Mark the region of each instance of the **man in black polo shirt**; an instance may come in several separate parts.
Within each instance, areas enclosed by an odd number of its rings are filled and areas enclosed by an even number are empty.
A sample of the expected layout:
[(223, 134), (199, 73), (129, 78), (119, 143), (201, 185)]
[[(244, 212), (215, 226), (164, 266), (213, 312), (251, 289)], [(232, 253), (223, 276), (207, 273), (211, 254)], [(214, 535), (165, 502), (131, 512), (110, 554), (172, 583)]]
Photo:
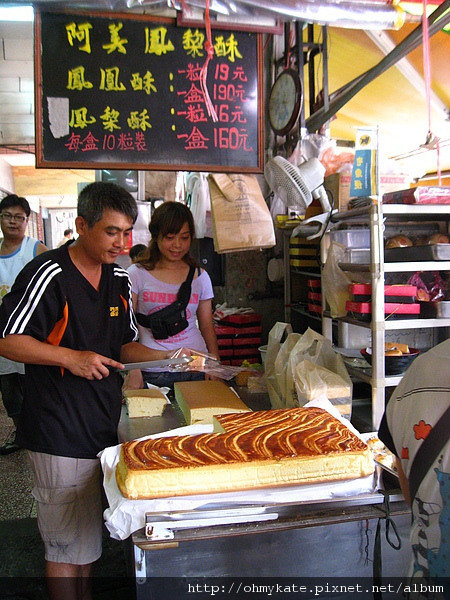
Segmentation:
[(20, 273), (0, 309), (0, 355), (25, 363), (24, 405), (17, 435), (19, 444), (28, 449), (36, 481), (32, 494), (37, 499), (38, 523), (45, 547), (48, 590), (51, 599), (89, 598), (93, 563), (101, 556), (102, 509), (101, 504), (101, 472), (97, 453), (106, 447), (117, 443), (117, 429), (121, 408), (121, 374), (114, 369), (123, 369), (123, 362), (167, 358), (166, 352), (152, 350), (137, 343), (137, 328), (131, 302), (131, 287), (127, 272), (114, 262), (125, 246), (137, 216), (137, 207), (132, 195), (114, 184), (97, 182), (86, 186), (79, 195), (76, 225), (78, 237), (76, 241), (36, 257)]

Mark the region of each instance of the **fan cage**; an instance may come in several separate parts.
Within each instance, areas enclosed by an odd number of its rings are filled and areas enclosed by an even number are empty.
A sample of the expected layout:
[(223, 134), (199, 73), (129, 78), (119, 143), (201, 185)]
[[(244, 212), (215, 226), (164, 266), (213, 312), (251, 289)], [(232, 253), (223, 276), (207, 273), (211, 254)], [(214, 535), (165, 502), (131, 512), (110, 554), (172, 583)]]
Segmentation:
[(276, 156), (267, 162), (265, 170), (265, 176), (270, 187), (279, 198), (289, 206), (296, 206), (305, 209), (312, 201), (312, 195), (297, 167), (293, 165), (287, 160), (280, 156)]

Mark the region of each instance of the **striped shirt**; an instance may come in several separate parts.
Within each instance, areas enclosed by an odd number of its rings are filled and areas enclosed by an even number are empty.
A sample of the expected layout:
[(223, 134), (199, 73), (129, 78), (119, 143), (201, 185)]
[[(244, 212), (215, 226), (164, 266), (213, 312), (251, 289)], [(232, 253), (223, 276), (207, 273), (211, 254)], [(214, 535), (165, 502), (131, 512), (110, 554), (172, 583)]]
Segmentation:
[[(137, 339), (138, 333), (131, 300), (131, 285), (127, 272), (118, 265), (103, 265), (99, 291), (93, 288), (71, 261), (66, 245), (38, 256), (22, 270), (11, 290), (5, 297), (0, 308), (0, 329), (2, 338), (10, 334), (29, 335), (42, 342), (79, 350), (92, 351), (120, 361), (121, 346)], [(18, 431), (18, 442), (29, 450), (63, 456), (82, 458), (94, 458), (100, 450), (117, 442), (117, 429), (121, 408), (121, 374), (113, 372), (104, 379), (91, 381), (74, 375), (66, 369), (54, 366), (26, 364), (25, 377), (24, 403)]]

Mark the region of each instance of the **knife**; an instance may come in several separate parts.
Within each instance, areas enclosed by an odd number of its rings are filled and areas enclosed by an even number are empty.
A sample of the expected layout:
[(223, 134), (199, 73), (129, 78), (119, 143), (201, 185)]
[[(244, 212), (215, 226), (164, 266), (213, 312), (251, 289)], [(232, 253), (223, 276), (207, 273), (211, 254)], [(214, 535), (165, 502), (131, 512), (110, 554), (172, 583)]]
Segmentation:
[[(193, 359), (190, 355), (185, 357), (180, 357), (160, 360), (129, 363), (124, 363), (124, 370), (143, 369), (147, 369), (163, 367), (167, 366), (180, 365), (184, 365), (192, 362)], [(116, 370), (122, 371), (120, 368)]]

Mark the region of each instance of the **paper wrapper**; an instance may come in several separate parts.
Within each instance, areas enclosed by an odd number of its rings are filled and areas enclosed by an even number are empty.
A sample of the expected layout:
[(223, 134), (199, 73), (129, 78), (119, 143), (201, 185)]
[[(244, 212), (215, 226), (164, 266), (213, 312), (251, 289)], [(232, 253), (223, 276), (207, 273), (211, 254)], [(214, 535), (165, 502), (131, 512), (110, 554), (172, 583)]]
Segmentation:
[[(129, 500), (122, 495), (116, 483), (115, 470), (119, 458), (121, 445), (104, 449), (99, 455), (104, 476), (104, 486), (109, 506), (104, 513), (107, 528), (114, 539), (123, 540), (145, 526), (145, 513), (192, 510), (206, 505), (210, 508), (217, 504), (217, 507), (250, 504), (258, 504), (263, 505), (281, 503), (297, 503), (351, 497), (374, 492), (377, 486), (375, 474), (363, 478), (310, 485), (303, 484), (226, 493), (207, 494), (149, 500)], [(145, 439), (190, 434), (212, 433), (213, 425), (197, 425), (180, 428), (144, 438)], [(343, 420), (339, 413), (326, 398), (319, 398), (305, 406), (316, 406), (325, 409), (340, 420), (356, 434), (359, 435), (347, 420)], [(233, 523), (232, 516), (229, 523)]]

